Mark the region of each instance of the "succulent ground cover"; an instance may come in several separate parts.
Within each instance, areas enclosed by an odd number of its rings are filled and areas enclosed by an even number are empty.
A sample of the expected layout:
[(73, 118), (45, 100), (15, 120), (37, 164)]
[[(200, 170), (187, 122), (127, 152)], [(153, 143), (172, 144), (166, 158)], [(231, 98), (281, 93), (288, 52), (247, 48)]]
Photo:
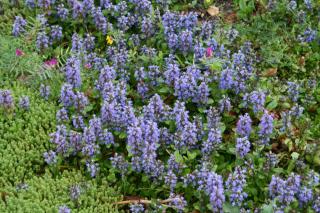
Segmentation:
[(320, 161), (319, 130), (320, 112), (318, 108), (320, 99), (319, 71), (320, 53), (320, 2), (307, 0), (256, 1), (252, 0), (219, 1), (133, 0), (123, 1), (95, 0), (37, 0), (11, 1), (0, 3), (0, 141), (0, 187), (1, 191), (0, 210), (4, 212), (235, 212), (320, 212), (320, 187), (319, 178)]

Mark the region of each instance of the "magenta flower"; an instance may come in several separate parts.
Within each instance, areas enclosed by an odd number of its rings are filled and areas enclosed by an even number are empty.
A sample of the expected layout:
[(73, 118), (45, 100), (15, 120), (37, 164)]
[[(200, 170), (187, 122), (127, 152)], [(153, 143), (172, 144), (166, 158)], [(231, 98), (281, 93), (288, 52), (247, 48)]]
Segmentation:
[(92, 67), (93, 66), (89, 63), (87, 64), (86, 64), (83, 66), (87, 69), (91, 69)]
[(55, 67), (58, 63), (57, 59), (53, 58), (51, 59), (44, 62), (44, 63), (47, 67), (51, 68)]
[(16, 49), (16, 56), (18, 56), (19, 57), (24, 55), (25, 53), (20, 49)]
[(213, 49), (210, 47), (209, 46), (206, 50), (206, 57), (208, 58), (213, 56)]

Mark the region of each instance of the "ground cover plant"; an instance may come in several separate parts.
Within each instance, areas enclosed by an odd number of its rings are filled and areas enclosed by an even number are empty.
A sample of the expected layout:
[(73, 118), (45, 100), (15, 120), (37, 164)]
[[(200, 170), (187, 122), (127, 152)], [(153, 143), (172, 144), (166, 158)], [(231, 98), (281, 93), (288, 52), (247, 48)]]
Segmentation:
[(1, 80), (0, 101), (1, 191), (0, 210), (6, 212), (176, 212), (320, 212), (320, 189), (319, 176), (320, 162), (319, 129), (320, 113), (319, 107), (320, 2), (305, 0), (258, 1), (250, 0), (219, 1), (131, 0), (125, 1), (95, 0), (27, 0), (23, 1), (5, 1), (1, 4), (0, 73)]

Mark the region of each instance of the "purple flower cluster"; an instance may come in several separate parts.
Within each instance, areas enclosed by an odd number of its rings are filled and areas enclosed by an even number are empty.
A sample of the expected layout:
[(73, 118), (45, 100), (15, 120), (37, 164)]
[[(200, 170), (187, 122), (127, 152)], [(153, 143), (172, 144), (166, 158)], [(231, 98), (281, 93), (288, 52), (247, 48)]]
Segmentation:
[(68, 111), (64, 108), (62, 108), (58, 110), (56, 114), (56, 119), (59, 123), (68, 122), (69, 120)]
[(47, 9), (56, 1), (54, 0), (38, 0), (38, 6), (43, 9)]
[(172, 171), (177, 174), (181, 174), (181, 173), (183, 169), (184, 167), (185, 169), (185, 165), (184, 165), (181, 163), (177, 162), (175, 156), (172, 154), (171, 154), (167, 162), (169, 172), (170, 171)]
[(41, 31), (39, 32), (38, 32), (36, 40), (36, 46), (38, 50), (43, 50), (48, 48), (50, 44), (50, 41), (48, 36), (45, 31)]
[(66, 20), (69, 14), (69, 10), (66, 8), (65, 8), (63, 4), (61, 4), (57, 6), (57, 16), (63, 20)]
[(128, 170), (129, 164), (128, 164), (123, 156), (118, 154), (119, 153), (115, 153), (114, 157), (111, 157), (110, 159), (113, 167), (119, 170), (123, 174), (125, 174)]
[(306, 179), (307, 181), (307, 185), (312, 188), (312, 187), (316, 187), (320, 182), (320, 175), (313, 170), (311, 170), (307, 175)]
[(169, 106), (168, 106), (164, 104), (162, 99), (161, 98), (158, 94), (155, 94), (150, 100), (148, 105), (145, 105), (143, 108), (143, 115), (146, 120), (151, 120), (156, 122), (158, 121), (162, 121), (169, 116), (168, 115), (166, 108), (167, 110)]
[(178, 79), (180, 75), (180, 69), (178, 65), (179, 64), (173, 63), (168, 63), (166, 69), (164, 73), (165, 79), (165, 80), (167, 84), (173, 86), (176, 79)]
[(169, 170), (165, 176), (164, 181), (165, 179), (165, 184), (169, 186), (171, 192), (173, 192), (178, 180), (177, 176), (175, 174), (172, 170)]
[(298, 40), (302, 42), (309, 43), (313, 42), (316, 39), (317, 35), (317, 31), (312, 29), (308, 27), (304, 32), (303, 34), (298, 36)]
[(26, 20), (21, 17), (22, 16), (16, 16), (15, 19), (13, 26), (12, 33), (14, 36), (18, 36), (23, 32), (26, 30), (24, 28), (27, 24)]
[(254, 107), (253, 108), (254, 113), (257, 113), (263, 110), (264, 109), (265, 97), (265, 93), (260, 91), (254, 91), (249, 94), (246, 94), (243, 99), (246, 105), (249, 104), (250, 104)]
[(51, 39), (54, 40), (61, 40), (62, 36), (63, 36), (62, 31), (62, 27), (58, 25), (55, 25), (51, 26)]
[(50, 95), (50, 86), (48, 86), (41, 84), (40, 89), (40, 93), (41, 97), (45, 99), (45, 100), (49, 100), (48, 99)]
[(203, 154), (210, 154), (216, 146), (222, 142), (222, 134), (221, 130), (215, 128), (211, 128), (208, 133), (208, 137), (206, 141), (203, 142), (201, 151), (202, 151)]
[(306, 6), (308, 10), (312, 10), (313, 6), (312, 5), (312, 1), (310, 0), (304, 0), (305, 6)]
[(98, 164), (93, 162), (94, 161), (91, 161), (86, 163), (87, 171), (91, 174), (89, 175), (93, 178), (97, 176), (96, 175), (99, 169)]
[(302, 187), (299, 192), (298, 197), (298, 199), (301, 207), (302, 206), (308, 204), (311, 200), (312, 202), (313, 197), (313, 193), (312, 189), (306, 187)]
[(151, 1), (147, 0), (129, 0), (130, 2), (134, 4), (135, 8), (135, 11), (141, 15), (149, 13), (152, 11), (152, 6)]
[(57, 128), (56, 132), (50, 134), (50, 142), (56, 145), (56, 152), (58, 153), (67, 154), (67, 151), (68, 153), (70, 147), (69, 146), (67, 139), (67, 131), (66, 126), (62, 125), (58, 125)]
[(78, 199), (80, 197), (81, 193), (81, 189), (79, 185), (72, 185), (69, 190), (70, 192), (70, 197), (72, 201), (73, 199), (73, 201)]
[(273, 132), (273, 117), (269, 114), (266, 111), (261, 118), (260, 124), (259, 125), (259, 129), (260, 129), (258, 133), (261, 141), (264, 144), (268, 143), (270, 139), (270, 137)]
[(298, 84), (294, 82), (288, 82), (288, 94), (289, 98), (294, 102), (297, 102), (299, 97), (299, 84)]
[(221, 73), (219, 85), (221, 89), (231, 89), (233, 85), (233, 70), (229, 68), (225, 68), (227, 69), (224, 69)]
[(41, 31), (45, 31), (45, 29), (48, 25), (48, 21), (45, 15), (46, 14), (38, 14), (36, 17), (36, 21), (39, 23)]
[(291, 204), (295, 199), (295, 195), (296, 195), (301, 192), (300, 191), (301, 182), (301, 178), (299, 175), (291, 174), (288, 178), (287, 180), (284, 180), (279, 177), (273, 175), (271, 181), (269, 185), (269, 194), (272, 199), (278, 198), (277, 199), (281, 205), (282, 209)]
[(245, 157), (250, 150), (251, 146), (250, 142), (246, 136), (242, 138), (237, 138), (236, 141), (236, 151), (240, 158), (241, 158)]
[(179, 211), (177, 212), (182, 212), (185, 208), (187, 205), (187, 203), (183, 196), (174, 194), (175, 193), (171, 193), (169, 199), (173, 200), (172, 201), (168, 203), (176, 209)]
[(232, 106), (231, 103), (230, 98), (226, 96), (224, 96), (219, 102), (219, 109), (221, 113), (224, 112), (228, 112), (230, 111)]
[(92, 9), (92, 15), (94, 23), (97, 29), (101, 31), (104, 35), (107, 33), (108, 27), (108, 23), (106, 17), (104, 16), (100, 7), (95, 7), (97, 8)]
[(83, 39), (76, 33), (75, 32), (72, 36), (71, 43), (72, 41), (72, 46), (71, 51), (74, 53), (80, 53), (82, 51), (83, 47)]
[(28, 96), (24, 96), (20, 98), (19, 101), (19, 107), (24, 110), (29, 110), (30, 108), (30, 101)]
[(274, 167), (278, 164), (279, 160), (276, 154), (269, 152), (271, 153), (267, 153), (266, 156), (267, 161), (266, 164), (267, 169), (270, 169)]
[(10, 90), (0, 90), (0, 106), (6, 109), (10, 109), (14, 107), (14, 101)]
[(164, 32), (170, 49), (174, 50), (179, 50), (183, 53), (187, 53), (193, 49), (193, 38), (194, 34), (193, 32), (198, 23), (197, 15), (194, 13), (189, 13), (186, 15), (181, 15), (174, 13), (170, 12), (166, 12), (162, 17), (162, 23), (164, 27)]
[(248, 196), (246, 192), (244, 192), (244, 188), (246, 184), (246, 174), (247, 172), (245, 168), (242, 168), (238, 166), (238, 167), (235, 168), (234, 172), (230, 174), (226, 182), (225, 181), (226, 189), (229, 190), (231, 192), (230, 197), (230, 201), (233, 206), (237, 206), (241, 207), (243, 202), (247, 197)]
[(142, 204), (135, 203), (137, 204), (130, 204), (130, 212), (133, 213), (141, 213), (145, 211), (145, 210)]
[[(106, 65), (100, 70), (99, 79), (98, 77), (98, 82), (96, 84), (97, 89), (101, 91), (105, 90), (104, 89), (112, 87), (113, 85), (111, 81), (115, 79), (116, 77), (116, 71), (113, 66)], [(110, 84), (110, 87), (105, 87), (105, 85), (107, 85)]]
[(196, 177), (198, 188), (199, 190), (203, 190), (209, 197), (210, 203), (214, 212), (218, 212), (222, 211), (223, 204), (225, 201), (224, 189), (223, 184), (223, 180), (221, 176), (213, 172), (208, 171), (208, 170), (203, 168), (203, 169), (198, 172), (197, 173)]
[[(253, 52), (250, 43), (245, 43), (238, 52), (233, 54), (232, 59), (231, 65), (229, 65), (229, 69), (223, 78), (221, 78), (223, 83), (222, 84), (220, 79), (220, 87), (223, 86), (222, 88), (228, 89), (232, 87), (235, 91), (237, 93), (244, 92), (247, 88), (247, 82), (253, 74), (253, 64), (255, 59), (253, 57)], [(256, 99), (254, 96), (254, 100)]]
[(219, 112), (216, 108), (212, 107), (210, 107), (207, 111), (207, 126), (209, 129), (212, 128), (219, 128), (220, 126), (221, 121), (221, 117)]
[(90, 35), (91, 34), (86, 34), (86, 36), (83, 41), (83, 46), (84, 50), (89, 52), (93, 50), (94, 50), (95, 46), (95, 37)]
[(208, 100), (210, 90), (208, 85), (206, 81), (204, 81), (204, 77), (199, 69), (195, 66), (191, 66), (187, 67), (187, 72), (180, 74), (179, 67), (175, 64), (169, 64), (167, 69), (164, 74), (165, 76), (166, 82), (169, 86), (174, 85), (174, 95), (178, 97), (178, 99), (186, 101), (187, 100), (191, 100), (195, 103), (206, 104)]
[[(191, 122), (187, 120), (179, 126), (177, 131), (175, 134), (175, 139), (174, 141), (176, 148), (181, 149), (187, 149), (193, 148), (195, 147), (198, 140), (197, 133), (198, 132), (197, 127), (194, 122)], [(183, 113), (182, 116), (184, 116)]]
[(286, 132), (290, 133), (291, 128), (292, 126), (290, 113), (287, 111), (283, 112), (281, 112), (282, 124), (282, 126), (280, 130), (282, 132)]
[(35, 8), (36, 7), (35, 0), (25, 0), (25, 5), (30, 8)]
[(61, 206), (59, 208), (59, 213), (71, 213), (71, 210), (65, 205)]
[(294, 118), (300, 118), (302, 116), (304, 109), (303, 107), (298, 104), (295, 104), (290, 110), (289, 112), (288, 112), (291, 117)]
[(75, 19), (80, 18), (82, 17), (84, 12), (83, 11), (83, 6), (82, 2), (80, 2), (77, 0), (72, 0), (68, 2), (69, 6), (71, 7), (72, 13), (72, 18)]
[(141, 24), (141, 31), (146, 38), (151, 37), (155, 32), (155, 27), (151, 18), (149, 17), (143, 17)]
[(288, 3), (287, 7), (289, 11), (290, 10), (292, 11), (296, 10), (297, 6), (297, 4), (296, 0), (292, 0)]
[(238, 122), (237, 123), (237, 134), (240, 136), (245, 137), (243, 136), (249, 137), (251, 132), (252, 126), (251, 128), (252, 122), (252, 121), (248, 113), (244, 114), (246, 115), (241, 115), (239, 118)]
[(76, 56), (70, 56), (72, 57), (68, 58), (65, 67), (65, 71), (66, 79), (67, 83), (68, 83), (74, 87), (72, 88), (79, 88), (81, 85), (81, 74), (80, 76), (81, 70), (81, 64), (80, 59)]
[(316, 213), (320, 212), (320, 198), (319, 194), (315, 197), (318, 197), (314, 200), (313, 205), (312, 207), (313, 209)]
[(144, 171), (147, 175), (155, 176), (159, 173), (159, 169), (161, 170), (163, 169), (159, 164), (157, 160), (157, 155), (156, 151), (158, 147), (160, 133), (158, 128), (157, 123), (149, 120), (145, 121), (141, 119), (137, 119), (135, 123), (128, 127), (128, 132), (127, 142), (129, 147), (129, 151), (132, 155), (132, 166), (134, 170), (139, 171)]
[(92, 0), (83, 0), (82, 4), (83, 10), (83, 15), (85, 16), (90, 13), (91, 13), (92, 9), (94, 9), (94, 1)]
[(69, 107), (72, 106), (75, 94), (74, 94), (72, 85), (71, 85), (67, 83), (66, 82), (63, 86), (62, 84), (60, 95), (60, 101), (65, 107)]
[(55, 164), (57, 161), (57, 157), (55, 152), (51, 150), (49, 152), (45, 152), (43, 155), (45, 162), (50, 165), (51, 164)]

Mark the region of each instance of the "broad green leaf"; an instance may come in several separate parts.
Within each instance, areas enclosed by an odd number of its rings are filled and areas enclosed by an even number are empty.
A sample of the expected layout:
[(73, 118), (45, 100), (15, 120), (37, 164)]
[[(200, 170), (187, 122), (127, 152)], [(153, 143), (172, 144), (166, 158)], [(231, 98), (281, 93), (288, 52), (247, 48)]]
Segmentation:
[(276, 100), (271, 101), (267, 106), (267, 109), (270, 110), (275, 109), (278, 105), (278, 101)]
[(179, 163), (183, 163), (183, 158), (181, 154), (180, 154), (178, 150), (174, 152), (175, 160)]
[(234, 206), (232, 206), (229, 202), (228, 204), (227, 202), (223, 204), (223, 211), (226, 213), (239, 213), (240, 211), (240, 209), (238, 207)]

